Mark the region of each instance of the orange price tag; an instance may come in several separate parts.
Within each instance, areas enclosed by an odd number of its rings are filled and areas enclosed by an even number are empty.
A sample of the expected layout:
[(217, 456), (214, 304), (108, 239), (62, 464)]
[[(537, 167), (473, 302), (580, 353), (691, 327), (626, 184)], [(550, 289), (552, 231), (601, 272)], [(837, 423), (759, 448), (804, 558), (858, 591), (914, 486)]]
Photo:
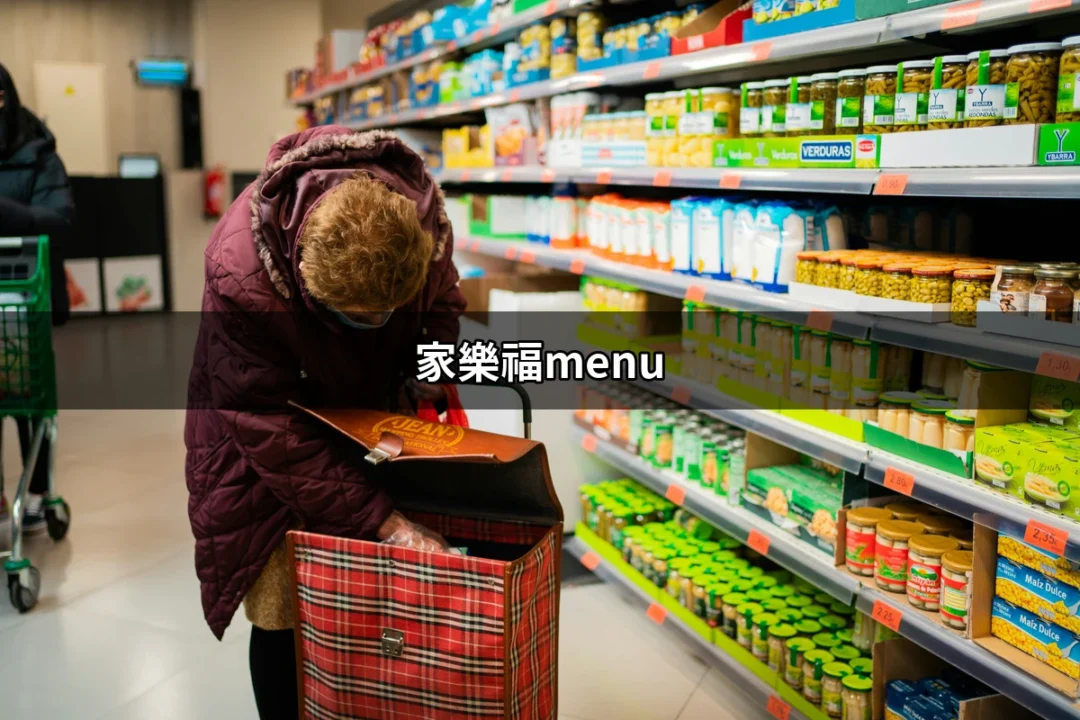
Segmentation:
[(691, 394), (689, 389), (685, 386), (681, 385), (677, 385), (672, 389), (671, 398), (673, 402), (683, 405), (687, 405), (689, 402)]
[(460, 175), (460, 182), (468, 182), (470, 178), (470, 170), (463, 170)]
[(452, 40), (447, 43), (446, 49), (451, 52), (457, 49), (458, 44), (456, 40)]
[(554, 182), (556, 178), (556, 174), (555, 170), (551, 169), (546, 169), (541, 172), (540, 181), (545, 183)]
[(523, 263), (530, 264), (535, 263), (536, 259), (536, 255), (532, 251), (524, 250), (520, 253), (519, 261)]
[(901, 173), (885, 173), (880, 175), (875, 185), (873, 194), (878, 195), (903, 195), (905, 191), (908, 180), (908, 175)]
[(674, 484), (669, 485), (665, 494), (666, 499), (677, 505), (681, 505), (685, 501), (686, 492), (685, 488), (680, 485), (672, 483)]
[(597, 173), (596, 180), (597, 184), (605, 185), (610, 183), (612, 178), (612, 174), (610, 170), (602, 170)]
[(595, 571), (600, 564), (601, 560), (599, 555), (593, 551), (587, 551), (581, 558), (580, 562), (585, 568), (591, 571)]
[(1069, 532), (1031, 519), (1027, 525), (1024, 538), (1025, 542), (1040, 548), (1052, 554), (1059, 556), (1064, 556)]
[(672, 174), (670, 170), (666, 169), (656, 171), (652, 183), (653, 187), (670, 187), (672, 180)]
[(779, 720), (788, 720), (791, 709), (791, 706), (773, 693), (768, 699), (766, 709), (768, 713)]
[(477, 43), (481, 42), (484, 38), (484, 33), (481, 29), (474, 32), (472, 39), (472, 43)]
[(1043, 352), (1040, 356), (1035, 372), (1040, 375), (1073, 382), (1080, 380), (1080, 357), (1073, 356), (1050, 352)]
[(759, 62), (767, 60), (770, 57), (773, 45), (772, 41), (765, 41), (754, 44), (751, 48), (752, 58), (753, 62)]
[(884, 478), (884, 486), (889, 489), (911, 497), (915, 482), (913, 475), (896, 469), (892, 467), (887, 467)]
[(899, 632), (901, 622), (903, 614), (901, 610), (886, 602), (881, 600), (876, 600), (873, 606), (872, 613), (872, 619), (882, 624), (894, 632)]
[(480, 242), (478, 241), (473, 241), (470, 248), (473, 253), (479, 252), (480, 248)]
[(1028, 10), (1029, 13), (1034, 13), (1058, 9), (1063, 9), (1071, 7), (1072, 0), (1032, 0)]
[(757, 530), (751, 530), (748, 535), (746, 544), (750, 548), (762, 556), (767, 556), (770, 544), (769, 538)]
[(553, 14), (558, 11), (557, 4), (556, 0), (548, 0), (544, 8), (544, 15), (549, 15)]
[(518, 102), (521, 96), (521, 93), (519, 89), (515, 89), (510, 92), (509, 96), (509, 100), (511, 103)]
[(483, 100), (478, 98), (479, 99), (473, 99), (470, 103), (471, 109), (480, 109), (483, 105)]
[(741, 174), (732, 172), (725, 172), (720, 179), (719, 186), (721, 189), (734, 190), (738, 190), (741, 185)]
[(515, 260), (517, 256), (517, 248), (512, 246), (505, 249), (504, 257), (508, 260)]
[(684, 298), (687, 301), (699, 303), (704, 301), (706, 292), (705, 286), (695, 285), (691, 285), (687, 287)]
[(459, 249), (464, 250), (469, 242), (465, 239), (458, 239), (455, 246)]
[(645, 67), (642, 75), (642, 79), (647, 80), (656, 78), (660, 75), (661, 66), (659, 61), (650, 61)]
[(655, 602), (651, 604), (646, 613), (649, 618), (654, 622), (659, 625), (663, 624), (668, 614), (668, 610), (658, 603)]
[(830, 332), (833, 324), (833, 312), (812, 309), (808, 316), (806, 325), (813, 330), (818, 330), (824, 332)]
[(585, 261), (581, 259), (576, 259), (572, 261), (569, 269), (571, 273), (579, 275), (583, 274), (585, 270)]
[(943, 31), (965, 27), (975, 24), (978, 20), (979, 13), (981, 8), (981, 0), (977, 0), (960, 6), (947, 8), (942, 22), (941, 29)]
[(493, 37), (499, 34), (501, 30), (501, 24), (497, 22), (493, 24), (489, 30), (489, 37)]
[(593, 453), (596, 451), (597, 445), (597, 440), (596, 436), (590, 433), (588, 433), (583, 436), (581, 445), (586, 452)]
[(504, 170), (501, 176), (501, 182), (512, 182), (512, 170)]

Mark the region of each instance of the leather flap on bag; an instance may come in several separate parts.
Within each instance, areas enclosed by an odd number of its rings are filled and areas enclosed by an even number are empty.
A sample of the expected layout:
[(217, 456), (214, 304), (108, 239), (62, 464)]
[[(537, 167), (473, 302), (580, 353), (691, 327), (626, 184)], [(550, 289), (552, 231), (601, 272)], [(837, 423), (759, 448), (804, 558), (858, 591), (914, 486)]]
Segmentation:
[(428, 422), (412, 417), (369, 410), (314, 410), (292, 403), (297, 408), (328, 425), (360, 445), (367, 453), (360, 456), (368, 474), (381, 478), (396, 505), (403, 509), (544, 524), (562, 522), (563, 514), (552, 484), (544, 445), (533, 441), (450, 425)]

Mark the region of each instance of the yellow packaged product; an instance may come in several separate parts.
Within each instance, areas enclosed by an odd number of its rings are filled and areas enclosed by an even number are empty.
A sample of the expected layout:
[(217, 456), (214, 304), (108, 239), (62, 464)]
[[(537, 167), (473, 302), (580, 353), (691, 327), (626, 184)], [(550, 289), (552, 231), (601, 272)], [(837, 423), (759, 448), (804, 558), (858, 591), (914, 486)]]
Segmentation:
[(602, 38), (607, 25), (607, 21), (603, 14), (593, 11), (587, 11), (580, 14), (577, 18), (577, 57), (583, 60), (591, 61), (603, 58), (603, 47)]
[(665, 129), (665, 93), (650, 93), (645, 95), (646, 131), (646, 161), (649, 166), (658, 167), (663, 165)]
[(669, 91), (664, 94), (663, 104), (665, 117), (663, 151), (663, 165), (670, 167), (683, 167), (685, 163), (680, 152), (678, 132), (679, 121), (684, 112), (685, 102), (684, 91)]

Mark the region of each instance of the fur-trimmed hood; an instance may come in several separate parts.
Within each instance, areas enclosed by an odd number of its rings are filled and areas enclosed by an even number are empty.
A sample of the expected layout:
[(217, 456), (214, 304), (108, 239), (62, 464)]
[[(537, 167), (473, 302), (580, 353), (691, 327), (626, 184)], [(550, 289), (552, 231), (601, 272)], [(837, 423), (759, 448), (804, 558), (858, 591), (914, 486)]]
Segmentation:
[(277, 291), (285, 298), (302, 297), (309, 306), (313, 303), (300, 283), (298, 241), (308, 215), (324, 194), (359, 171), (365, 172), (415, 203), (422, 226), (434, 236), (435, 244), (432, 263), (440, 261), (452, 242), (452, 231), (446, 215), (441, 189), (424, 165), (423, 159), (392, 133), (379, 130), (357, 133), (341, 126), (323, 126), (284, 138), (271, 148), (265, 167), (252, 185), (250, 197), (252, 237), (259, 255)]

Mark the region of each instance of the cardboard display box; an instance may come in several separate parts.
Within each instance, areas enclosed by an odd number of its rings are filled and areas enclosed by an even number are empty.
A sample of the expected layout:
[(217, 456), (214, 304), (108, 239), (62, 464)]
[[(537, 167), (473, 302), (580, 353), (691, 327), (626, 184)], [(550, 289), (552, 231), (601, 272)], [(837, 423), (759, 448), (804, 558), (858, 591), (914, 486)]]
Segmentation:
[(856, 19), (861, 20), (889, 15), (942, 4), (953, 0), (854, 0)]
[(751, 17), (751, 10), (743, 0), (722, 0), (700, 14), (690, 23), (674, 33), (671, 40), (671, 54), (677, 55), (713, 47), (740, 44), (743, 40), (743, 22)]

